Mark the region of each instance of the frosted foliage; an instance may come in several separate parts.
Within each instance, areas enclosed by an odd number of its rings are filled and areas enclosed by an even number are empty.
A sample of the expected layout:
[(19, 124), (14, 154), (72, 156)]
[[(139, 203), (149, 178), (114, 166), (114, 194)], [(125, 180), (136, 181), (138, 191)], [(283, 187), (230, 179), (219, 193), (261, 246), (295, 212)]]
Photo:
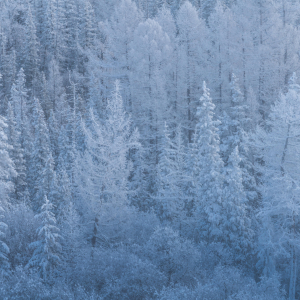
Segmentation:
[(52, 211), (53, 207), (52, 202), (51, 204), (45, 195), (44, 201), (45, 201), (41, 208), (41, 212), (34, 217), (40, 221), (40, 226), (37, 230), (37, 240), (29, 245), (34, 250), (32, 258), (28, 261), (27, 268), (33, 267), (39, 270), (40, 274), (44, 281), (52, 280), (52, 278), (55, 274), (55, 269), (61, 261), (60, 256), (61, 246), (59, 242), (60, 237), (59, 230), (56, 226), (56, 220), (54, 215)]
[(132, 167), (131, 162), (127, 160), (127, 156), (130, 150), (139, 147), (138, 136), (138, 132), (132, 129), (131, 119), (126, 114), (123, 107), (123, 101), (120, 92), (120, 87), (118, 82), (116, 82), (114, 91), (108, 102), (106, 110), (107, 116), (105, 126), (97, 121), (92, 112), (92, 124), (89, 130), (86, 128), (88, 150), (84, 156), (79, 162), (89, 175), (89, 178), (83, 178), (83, 183), (91, 186), (90, 190), (91, 194), (90, 199), (91, 203), (98, 213), (99, 208), (99, 204), (103, 201), (113, 202), (117, 205), (122, 205), (128, 202), (128, 181)]
[(12, 181), (12, 180), (17, 174), (15, 170), (15, 166), (13, 161), (9, 155), (11, 147), (8, 143), (7, 135), (6, 134), (7, 124), (5, 118), (0, 117), (0, 158), (1, 156), (0, 163), (0, 200), (2, 204), (6, 204), (9, 199), (9, 193), (13, 191), (14, 187)]
[(169, 299), (256, 299), (300, 299), (299, 276), (299, 244), (300, 109), (300, 87), (296, 72), (300, 69), (300, 3), (292, 0), (1, 0), (0, 6), (0, 193), (0, 299), (128, 299), (132, 300)]
[(223, 167), (223, 163), (219, 153), (219, 140), (218, 129), (219, 121), (215, 121), (213, 118), (215, 106), (212, 101), (209, 90), (207, 87), (205, 82), (203, 82), (203, 94), (200, 99), (200, 106), (198, 106), (196, 115), (199, 121), (196, 126), (194, 137), (193, 154), (195, 158), (194, 172), (195, 176), (196, 195), (195, 196), (197, 205), (196, 209), (196, 213), (200, 227), (201, 234), (207, 239), (219, 239), (222, 235), (221, 223), (222, 215), (222, 190), (223, 180), (221, 172)]

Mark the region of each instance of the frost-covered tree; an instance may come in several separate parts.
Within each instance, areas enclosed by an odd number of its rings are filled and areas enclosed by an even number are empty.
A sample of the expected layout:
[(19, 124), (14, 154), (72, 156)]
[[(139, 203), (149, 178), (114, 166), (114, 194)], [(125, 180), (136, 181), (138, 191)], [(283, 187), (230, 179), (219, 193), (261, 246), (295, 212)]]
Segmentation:
[(70, 182), (73, 182), (74, 172), (74, 166), (76, 151), (75, 146), (75, 142), (73, 139), (73, 132), (74, 128), (71, 126), (73, 125), (69, 123), (68, 125), (62, 126), (58, 137), (58, 150), (59, 152), (57, 164), (58, 164), (57, 168), (60, 169), (60, 168), (65, 169), (69, 178)]
[(51, 148), (51, 152), (53, 157), (55, 161), (57, 161), (59, 153), (58, 141), (59, 133), (58, 123), (56, 119), (55, 114), (52, 109), (51, 111), (50, 109), (50, 115), (48, 120), (49, 134)]
[(39, 101), (36, 97), (34, 100), (33, 112), (32, 116), (33, 136), (34, 136), (33, 141), (32, 151), (30, 155), (30, 169), (28, 169), (28, 185), (31, 198), (32, 202), (32, 208), (36, 211), (40, 208), (43, 201), (45, 195), (48, 195), (49, 189), (53, 178), (54, 168), (54, 164), (51, 152), (50, 147), (49, 131), (46, 123), (44, 114)]
[(247, 130), (249, 130), (249, 124), (250, 120), (247, 116), (247, 108), (244, 97), (240, 89), (238, 79), (235, 74), (232, 74), (231, 83), (230, 85), (231, 89), (231, 101), (230, 106), (228, 110), (228, 116), (226, 112), (222, 120), (222, 131), (221, 129), (222, 136), (221, 147), (223, 160), (226, 164), (228, 159), (232, 152), (237, 146), (243, 150), (247, 133)]
[(290, 261), (289, 295), (290, 299), (295, 299), (295, 288), (297, 277), (297, 252), (299, 248), (299, 233), (297, 228), (299, 227), (299, 174), (299, 160), (297, 155), (299, 146), (298, 135), (300, 123), (298, 106), (300, 98), (300, 87), (297, 83), (297, 78), (295, 73), (290, 80), (289, 89), (286, 94), (282, 94), (273, 107), (265, 129), (259, 128), (256, 134), (256, 147), (260, 158), (264, 161), (264, 165), (261, 169), (262, 175), (262, 205), (259, 212), (262, 228), (260, 232), (260, 260), (259, 265), (266, 275), (270, 276), (270, 273), (276, 268), (276, 264), (281, 262), (280, 258)]
[(8, 105), (7, 118), (7, 142), (11, 147), (10, 152), (10, 156), (14, 164), (16, 173), (17, 173), (16, 177), (12, 178), (12, 181), (14, 185), (14, 192), (12, 196), (12, 200), (19, 202), (24, 200), (25, 195), (24, 195), (26, 187), (26, 166), (24, 156), (24, 150), (21, 146), (20, 142), (21, 142), (19, 129), (18, 130), (13, 108), (12, 104), (10, 101)]
[(123, 101), (120, 92), (120, 87), (117, 81), (114, 90), (107, 106), (107, 117), (104, 124), (101, 124), (93, 117), (91, 128), (87, 129), (87, 150), (83, 158), (79, 167), (84, 169), (86, 173), (78, 174), (82, 179), (82, 183), (87, 184), (90, 189), (85, 191), (90, 195), (90, 199), (97, 213), (99, 212), (99, 204), (102, 202), (114, 203), (121, 206), (128, 203), (128, 195), (130, 192), (128, 189), (128, 180), (132, 170), (132, 163), (128, 160), (128, 156), (130, 149), (134, 149), (139, 147), (138, 136), (137, 130), (132, 130), (132, 123), (130, 117), (126, 115), (123, 105)]
[(88, 49), (92, 49), (95, 45), (96, 33), (97, 35), (95, 16), (94, 10), (89, 0), (85, 0), (84, 3), (84, 7), (83, 26), (83, 30), (82, 37), (81, 37), (83, 41), (83, 47)]
[(58, 23), (59, 29), (61, 36), (61, 40), (62, 46), (60, 46), (60, 53), (59, 57), (61, 65), (61, 70), (65, 72), (68, 70), (73, 70), (77, 63), (78, 53), (77, 49), (78, 45), (78, 14), (76, 2), (73, 0), (68, 1), (58, 0), (57, 5)]
[(145, 150), (146, 160), (147, 183), (149, 184), (149, 192), (153, 192), (155, 189), (154, 185), (156, 173), (156, 166), (158, 162), (158, 155), (161, 148), (161, 141), (163, 134), (164, 122), (168, 116), (169, 99), (166, 90), (166, 78), (170, 69), (170, 63), (169, 59), (172, 54), (169, 38), (158, 23), (154, 20), (149, 19), (144, 22), (140, 23), (135, 32), (130, 55), (131, 63), (133, 67), (130, 79), (131, 84), (132, 106), (132, 112), (139, 121), (139, 130), (141, 134), (141, 141)]
[(23, 132), (22, 129), (24, 126), (26, 119), (27, 109), (28, 103), (28, 91), (25, 86), (26, 85), (26, 81), (24, 72), (23, 68), (21, 68), (17, 76), (16, 80), (12, 86), (11, 93), (11, 98), (14, 110), (14, 112), (17, 124), (17, 129), (21, 132)]
[(0, 163), (0, 200), (2, 205), (5, 205), (9, 199), (9, 194), (14, 190), (13, 181), (12, 183), (13, 178), (17, 176), (14, 163), (9, 154), (9, 153), (12, 148), (12, 146), (8, 144), (8, 140), (6, 132), (7, 132), (7, 125), (5, 117), (0, 117), (0, 154), (1, 158)]
[(222, 174), (223, 162), (220, 156), (218, 128), (220, 122), (214, 119), (214, 112), (215, 106), (212, 101), (209, 90), (204, 81), (203, 86), (203, 94), (200, 99), (200, 106), (198, 106), (196, 115), (199, 121), (196, 126), (193, 145), (192, 153), (194, 160), (194, 170), (193, 179), (195, 187), (195, 193), (194, 197), (195, 207), (195, 216), (199, 232), (199, 239), (203, 239), (208, 242), (222, 239), (223, 234), (221, 225), (223, 210), (222, 206), (223, 200), (222, 190), (223, 188), (223, 176)]
[(31, 5), (29, 3), (28, 8), (26, 22), (26, 42), (24, 52), (25, 50), (24, 57), (24, 69), (26, 76), (26, 80), (27, 86), (32, 89), (30, 90), (34, 96), (37, 91), (38, 85), (37, 79), (38, 81), (39, 69), (39, 45), (36, 33), (36, 28), (31, 9)]
[(229, 158), (225, 171), (224, 178), (225, 184), (223, 192), (222, 212), (223, 218), (221, 227), (223, 232), (222, 239), (223, 243), (233, 251), (234, 259), (237, 261), (241, 261), (245, 260), (247, 254), (249, 254), (252, 246), (252, 241), (253, 233), (251, 229), (251, 223), (248, 214), (247, 200), (245, 191), (244, 191), (242, 171), (239, 164), (241, 160), (239, 156), (238, 146), (236, 146)]
[(61, 249), (59, 229), (56, 225), (56, 219), (52, 211), (53, 209), (53, 205), (45, 195), (44, 199), (44, 203), (41, 208), (41, 212), (34, 217), (39, 220), (40, 226), (37, 230), (37, 240), (29, 245), (34, 251), (32, 256), (26, 267), (29, 268), (36, 268), (39, 272), (44, 282), (49, 283), (56, 277), (56, 270), (61, 262)]
[(4, 241), (4, 240), (6, 236), (7, 224), (6, 224), (2, 221), (4, 216), (4, 210), (1, 205), (0, 208), (0, 220), (1, 218), (0, 225), (0, 274), (2, 278), (7, 275), (7, 273), (9, 269), (9, 264), (8, 255), (10, 251), (8, 246), (7, 245)]
[(180, 8), (177, 14), (177, 19), (176, 17), (178, 32), (177, 38), (178, 50), (177, 58), (178, 62), (177, 83), (178, 111), (179, 117), (182, 122), (183, 127), (187, 129), (188, 134), (187, 137), (189, 142), (191, 143), (194, 126), (194, 114), (196, 99), (198, 99), (200, 95), (199, 90), (199, 80), (204, 79), (201, 70), (201, 66), (205, 58), (205, 50), (201, 54), (201, 50), (206, 45), (200, 40), (205, 37), (206, 31), (204, 20), (199, 19), (197, 11), (193, 5), (189, 1), (185, 1)]
[(239, 164), (241, 168), (242, 172), (243, 185), (248, 199), (250, 202), (253, 210), (257, 208), (258, 193), (257, 192), (256, 180), (254, 176), (253, 154), (249, 145), (249, 133), (251, 129), (251, 120), (249, 117), (249, 109), (239, 85), (239, 81), (235, 74), (232, 74), (230, 83), (231, 93), (231, 99), (230, 106), (227, 111), (223, 113), (222, 119), (222, 123), (220, 127), (220, 133), (221, 143), (220, 148), (223, 161), (227, 165), (229, 157), (235, 148), (238, 147), (241, 160)]
[[(124, 104), (126, 109), (132, 110), (132, 100), (131, 98), (129, 81), (130, 71), (133, 66), (130, 60), (130, 54), (131, 46), (134, 36), (134, 31), (142, 20), (142, 13), (137, 7), (135, 3), (130, 0), (122, 0), (115, 8), (114, 13), (112, 14), (110, 22), (105, 24), (105, 32), (107, 36), (107, 42), (112, 54), (111, 63), (116, 68), (116, 72), (122, 85), (123, 89)], [(100, 84), (97, 86), (92, 88), (100, 88)], [(101, 100), (96, 98), (95, 101), (99, 101)]]
[(157, 202), (157, 208), (159, 215), (163, 222), (167, 222), (173, 225), (177, 229), (181, 229), (181, 222), (184, 220), (187, 213), (186, 209), (190, 201), (191, 201), (188, 189), (191, 182), (191, 177), (187, 169), (187, 150), (184, 144), (183, 139), (181, 126), (179, 125), (176, 129), (174, 138), (170, 137), (171, 133), (167, 125), (165, 125), (164, 135), (164, 140), (162, 152), (160, 156), (158, 167), (157, 186), (157, 193), (154, 200)]

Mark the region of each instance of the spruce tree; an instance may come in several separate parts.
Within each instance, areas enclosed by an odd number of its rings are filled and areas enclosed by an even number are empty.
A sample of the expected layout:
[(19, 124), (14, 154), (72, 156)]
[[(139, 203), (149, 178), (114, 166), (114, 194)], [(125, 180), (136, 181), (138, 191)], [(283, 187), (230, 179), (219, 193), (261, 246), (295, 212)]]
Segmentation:
[(28, 6), (26, 22), (26, 46), (24, 50), (24, 71), (25, 69), (27, 87), (30, 88), (31, 93), (33, 96), (37, 96), (36, 94), (38, 91), (38, 81), (40, 61), (39, 56), (39, 46), (34, 19), (32, 13), (30, 3)]
[(29, 245), (34, 251), (32, 256), (26, 267), (29, 268), (36, 268), (39, 272), (41, 276), (45, 283), (51, 283), (55, 276), (55, 272), (57, 268), (61, 262), (61, 245), (59, 241), (61, 237), (59, 233), (59, 229), (56, 225), (56, 219), (52, 211), (53, 209), (53, 204), (44, 195), (44, 203), (41, 208), (41, 212), (34, 217), (40, 222), (40, 226), (37, 230), (37, 240)]
[(15, 167), (16, 173), (17, 171), (17, 176), (12, 179), (14, 186), (14, 192), (12, 198), (14, 201), (19, 202), (24, 201), (26, 185), (26, 164), (24, 156), (24, 150), (21, 146), (20, 141), (21, 143), (20, 135), (15, 118), (13, 107), (11, 101), (8, 105), (7, 118), (7, 139), (8, 137), (7, 143), (11, 146), (10, 155)]
[[(22, 134), (25, 123), (26, 119), (26, 115), (28, 111), (28, 91), (26, 88), (26, 83), (25, 74), (23, 68), (21, 68), (18, 73), (17, 76), (16, 80), (12, 86), (11, 93), (11, 98), (14, 110), (15, 118), (16, 118), (17, 128)], [(22, 145), (23, 147), (23, 142)]]
[(290, 275), (289, 282), (289, 299), (295, 299), (295, 289), (297, 278), (297, 253), (299, 246), (299, 233), (298, 229), (300, 222), (299, 216), (300, 212), (299, 191), (299, 171), (300, 161), (298, 155), (299, 142), (298, 135), (300, 124), (300, 116), (298, 107), (300, 99), (300, 86), (297, 82), (297, 77), (295, 72), (289, 82), (288, 92), (280, 97), (273, 106), (265, 128), (259, 127), (256, 132), (254, 142), (257, 157), (264, 163), (260, 166), (256, 165), (261, 174), (262, 192), (262, 202), (258, 212), (259, 220), (261, 225), (259, 233), (259, 257), (258, 268), (267, 276), (272, 276), (272, 272), (276, 267), (277, 263), (282, 265), (282, 260), (278, 260), (278, 255), (282, 255), (285, 263), (289, 265), (288, 270)]
[(8, 139), (6, 134), (8, 125), (7, 127), (6, 119), (0, 115), (0, 173), (0, 202), (2, 206), (7, 204), (9, 197), (10, 193), (14, 191), (14, 186), (12, 181), (17, 175), (14, 163), (9, 154), (12, 149), (12, 146), (8, 144)]
[(51, 152), (50, 147), (49, 131), (45, 120), (44, 113), (41, 107), (39, 100), (35, 97), (34, 102), (32, 121), (33, 131), (34, 135), (32, 151), (30, 155), (30, 168), (28, 171), (28, 181), (30, 195), (33, 203), (32, 204), (33, 209), (36, 211), (40, 208), (44, 197), (44, 195), (48, 195), (49, 189), (50, 184), (53, 176), (49, 174), (54, 172), (54, 164)]
[(167, 125), (165, 125), (165, 134), (163, 147), (158, 166), (157, 187), (158, 190), (155, 199), (157, 206), (158, 214), (163, 222), (167, 222), (173, 225), (176, 229), (180, 229), (181, 223), (184, 219), (187, 212), (185, 211), (190, 201), (188, 189), (189, 183), (191, 182), (191, 178), (186, 167), (187, 163), (187, 150), (184, 145), (181, 126), (176, 127), (175, 136), (171, 138), (171, 133)]
[(220, 156), (218, 128), (220, 122), (213, 119), (215, 106), (212, 101), (209, 90), (204, 81), (203, 86), (203, 94), (200, 99), (200, 105), (197, 109), (197, 114), (198, 122), (196, 126), (193, 145), (194, 169), (195, 201), (195, 216), (199, 225), (200, 238), (208, 242), (217, 241), (221, 239), (223, 233), (221, 228), (222, 216), (222, 206), (223, 198), (222, 194), (223, 184), (223, 175), (222, 177), (223, 162)]
[(95, 18), (95, 14), (92, 6), (89, 0), (85, 0), (84, 5), (84, 16), (83, 20), (84, 24), (83, 33), (82, 40), (83, 38), (83, 44), (84, 48), (91, 49), (95, 46), (96, 33), (97, 33), (96, 29)]
[[(9, 268), (9, 264), (8, 255), (10, 251), (9, 247), (7, 245), (3, 240), (4, 240), (6, 236), (7, 224), (3, 223), (5, 222), (0, 221), (0, 272), (1, 278), (3, 281), (3, 277), (8, 275)], [(4, 210), (1, 205), (0, 208), (0, 219), (2, 220), (4, 217)]]
[(222, 213), (223, 217), (222, 224), (222, 241), (226, 247), (229, 247), (233, 251), (234, 259), (240, 262), (245, 260), (246, 256), (250, 251), (253, 246), (252, 241), (253, 233), (251, 229), (251, 223), (248, 214), (247, 199), (244, 190), (242, 172), (240, 165), (241, 158), (239, 156), (238, 146), (236, 146), (228, 160), (228, 165), (226, 166), (224, 175), (225, 185), (223, 191)]
[(99, 202), (115, 203), (118, 207), (128, 203), (128, 197), (129, 193), (128, 189), (129, 179), (132, 169), (132, 163), (128, 159), (129, 150), (139, 148), (138, 135), (137, 130), (132, 130), (132, 125), (131, 120), (124, 111), (123, 102), (120, 92), (120, 87), (118, 82), (116, 82), (115, 89), (108, 103), (106, 112), (107, 117), (104, 124), (100, 124), (92, 115), (92, 121), (91, 128), (87, 129), (87, 150), (82, 158), (78, 157), (77, 167), (81, 169), (80, 173), (82, 178), (80, 185), (86, 184), (85, 193), (89, 193), (94, 206), (98, 214)]

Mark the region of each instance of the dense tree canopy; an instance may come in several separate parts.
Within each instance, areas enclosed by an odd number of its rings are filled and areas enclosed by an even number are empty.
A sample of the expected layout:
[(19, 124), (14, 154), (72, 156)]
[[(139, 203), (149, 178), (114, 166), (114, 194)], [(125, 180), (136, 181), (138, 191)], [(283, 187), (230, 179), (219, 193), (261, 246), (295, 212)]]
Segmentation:
[(292, 0), (65, 0), (2, 0), (0, 7), (0, 299), (281, 299), (297, 300), (300, 296), (298, 273), (300, 215), (299, 188), (300, 87), (296, 73), (300, 67), (300, 3)]

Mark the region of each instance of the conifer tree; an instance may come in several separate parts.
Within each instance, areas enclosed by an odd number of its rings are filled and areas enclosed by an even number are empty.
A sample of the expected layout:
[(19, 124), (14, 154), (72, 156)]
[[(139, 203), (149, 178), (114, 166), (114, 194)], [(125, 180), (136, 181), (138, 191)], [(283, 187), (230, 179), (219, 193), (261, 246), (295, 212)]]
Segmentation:
[(15, 117), (16, 118), (17, 128), (21, 133), (23, 133), (22, 128), (24, 128), (26, 118), (28, 102), (28, 91), (25, 86), (26, 85), (26, 81), (24, 72), (23, 68), (21, 68), (17, 75), (16, 81), (15, 82), (12, 86), (11, 93), (11, 97), (13, 105)]
[(40, 61), (39, 60), (39, 45), (37, 36), (36, 32), (36, 28), (30, 5), (28, 7), (26, 22), (26, 41), (24, 57), (24, 64), (25, 68), (24, 69), (26, 76), (26, 82), (28, 88), (29, 86), (31, 93), (35, 97), (38, 90), (38, 78)]
[(67, 70), (74, 70), (77, 63), (77, 58), (78, 28), (78, 14), (76, 4), (74, 0), (66, 1), (58, 0), (57, 4), (58, 8), (57, 14), (58, 14), (59, 29), (61, 36), (61, 42), (63, 47), (60, 46), (60, 50), (61, 52), (59, 56), (60, 61), (61, 65), (61, 71), (65, 72)]
[(224, 112), (222, 119), (222, 123), (220, 127), (221, 135), (221, 143), (220, 147), (223, 160), (226, 166), (230, 155), (235, 148), (238, 147), (241, 160), (240, 165), (242, 171), (244, 188), (248, 199), (250, 202), (253, 210), (257, 209), (257, 196), (258, 198), (256, 182), (254, 175), (254, 167), (252, 162), (250, 149), (248, 139), (249, 141), (249, 134), (251, 127), (251, 121), (248, 115), (248, 106), (246, 105), (244, 96), (239, 86), (239, 81), (235, 74), (232, 74), (230, 86), (231, 88), (231, 104), (228, 113)]
[(57, 5), (55, 0), (48, 0), (46, 2), (45, 21), (44, 19), (45, 26), (45, 30), (44, 34), (42, 38), (42, 45), (44, 45), (45, 49), (45, 59), (51, 55), (56, 59), (58, 60), (59, 59), (58, 55), (59, 55), (58, 47), (61, 46), (59, 43), (58, 18), (57, 13)]
[(223, 162), (220, 156), (218, 128), (220, 122), (213, 119), (215, 106), (212, 101), (209, 90), (204, 81), (203, 86), (203, 94), (200, 99), (200, 106), (198, 106), (196, 115), (199, 121), (196, 126), (193, 145), (194, 167), (195, 202), (195, 215), (199, 224), (200, 238), (204, 239), (208, 242), (216, 241), (221, 239), (223, 233), (221, 228), (222, 216), (222, 207), (223, 197), (222, 199), (223, 178), (222, 174)]
[(59, 133), (58, 124), (54, 113), (53, 110), (50, 110), (50, 116), (48, 120), (49, 134), (50, 141), (51, 147), (51, 151), (54, 161), (57, 162), (59, 153), (59, 149), (58, 142)]
[(7, 109), (8, 101), (9, 101), (9, 97), (12, 85), (15, 79), (16, 73), (16, 54), (14, 49), (10, 51), (7, 51), (8, 43), (6, 36), (2, 33), (1, 46), (2, 46), (1, 51), (1, 76), (2, 74), (1, 83), (1, 88), (3, 100), (1, 102), (1, 112), (4, 116)]
[(89, 0), (85, 0), (84, 5), (84, 15), (83, 20), (84, 26), (83, 31), (83, 44), (84, 48), (91, 49), (95, 46), (96, 33), (95, 20), (95, 14), (92, 6)]
[(40, 222), (40, 226), (37, 231), (37, 240), (29, 245), (34, 250), (33, 255), (27, 265), (27, 268), (35, 268), (39, 271), (40, 275), (45, 282), (50, 283), (54, 278), (56, 269), (61, 262), (61, 245), (59, 241), (61, 237), (59, 233), (59, 229), (56, 225), (56, 219), (52, 211), (53, 209), (53, 204), (44, 195), (44, 202), (41, 208), (41, 212), (34, 217)]
[(177, 40), (177, 58), (178, 62), (177, 83), (178, 111), (179, 118), (184, 121), (181, 125), (188, 130), (187, 141), (192, 143), (192, 138), (194, 127), (194, 120), (195, 116), (192, 112), (196, 109), (195, 105), (196, 101), (199, 97), (199, 85), (198, 87), (199, 78), (202, 78), (201, 70), (200, 66), (204, 57), (203, 53), (200, 54), (202, 48), (205, 44), (200, 42), (200, 37), (206, 36), (204, 20), (199, 19), (198, 14), (196, 9), (189, 1), (185, 1), (181, 6), (176, 17), (178, 31)]
[(14, 163), (9, 154), (12, 149), (12, 146), (8, 144), (8, 139), (6, 134), (8, 125), (7, 127), (6, 119), (0, 115), (0, 155), (1, 159), (0, 160), (0, 201), (2, 206), (6, 204), (9, 199), (9, 194), (13, 192), (14, 188), (12, 180), (17, 176)]
[[(0, 273), (2, 280), (5, 275), (6, 277), (9, 268), (9, 264), (8, 255), (10, 251), (9, 247), (7, 245), (3, 240), (4, 240), (6, 235), (5, 233), (7, 229), (7, 224), (3, 223), (5, 222), (0, 221)], [(4, 216), (4, 210), (1, 205), (0, 208), (0, 219), (2, 220)]]
[(298, 107), (300, 99), (300, 86), (297, 82), (297, 77), (295, 72), (289, 82), (289, 88), (287, 93), (282, 95), (272, 108), (267, 124), (266, 128), (258, 128), (256, 133), (255, 144), (257, 156), (265, 163), (262, 167), (256, 166), (262, 175), (262, 204), (259, 210), (259, 219), (262, 225), (259, 234), (259, 254), (260, 260), (258, 264), (260, 270), (267, 276), (272, 276), (272, 270), (276, 269), (276, 264), (281, 262), (276, 259), (278, 255), (282, 255), (286, 263), (289, 264), (289, 299), (295, 299), (295, 289), (297, 278), (297, 261), (298, 257), (297, 252), (299, 248), (299, 233), (297, 229), (299, 225), (299, 209), (300, 205), (299, 200), (299, 168), (300, 162), (297, 154), (299, 145), (298, 134), (300, 123), (300, 116)]
[[(123, 88), (123, 95), (125, 108), (130, 112), (132, 112), (132, 99), (130, 88), (130, 72), (133, 66), (130, 58), (131, 44), (134, 38), (134, 31), (142, 20), (142, 14), (133, 1), (129, 0), (122, 0), (115, 8), (110, 21), (105, 28), (109, 47), (113, 51), (113, 56), (111, 62), (114, 67), (115, 67), (119, 77)], [(96, 78), (91, 78), (94, 83)], [(100, 87), (100, 83), (96, 84)], [(91, 75), (95, 76), (96, 73)], [(95, 98), (98, 102), (99, 99)]]
[(20, 133), (17, 128), (17, 124), (15, 118), (13, 107), (10, 101), (8, 105), (7, 118), (7, 132), (8, 144), (11, 146), (10, 155), (15, 167), (16, 173), (17, 171), (17, 176), (12, 179), (14, 186), (14, 192), (12, 196), (13, 200), (17, 202), (24, 201), (26, 185), (26, 165), (24, 157), (24, 150), (21, 146), (20, 141), (21, 141), (20, 137)]
[(57, 193), (58, 191), (57, 197), (56, 210), (57, 214), (57, 219), (59, 222), (63, 222), (63, 221), (66, 217), (67, 212), (69, 211), (72, 200), (72, 188), (69, 177), (66, 171), (63, 167), (60, 167), (57, 172), (57, 183), (58, 181), (57, 188)]
[(240, 89), (239, 85), (239, 81), (235, 74), (232, 74), (232, 77), (230, 85), (231, 89), (231, 103), (228, 114), (229, 116), (226, 118), (225, 116), (222, 126), (227, 128), (223, 131), (224, 139), (222, 136), (222, 154), (225, 164), (234, 149), (237, 145), (243, 152), (247, 134), (247, 130), (249, 130), (250, 124), (250, 120), (247, 116), (247, 108), (244, 97)]
[(166, 79), (169, 76), (170, 64), (169, 58), (172, 57), (171, 47), (169, 38), (158, 23), (155, 20), (149, 19), (144, 22), (140, 23), (136, 29), (132, 45), (132, 50), (130, 54), (131, 62), (133, 66), (131, 76), (132, 112), (140, 122), (141, 141), (146, 155), (145, 160), (148, 188), (146, 192), (151, 193), (155, 192), (155, 186), (156, 166), (158, 162), (158, 155), (160, 151), (164, 125), (164, 121), (168, 118), (168, 110), (169, 104), (166, 89), (167, 84)]
[(44, 113), (41, 107), (39, 100), (35, 97), (34, 103), (32, 119), (33, 133), (34, 133), (33, 144), (32, 152), (30, 156), (30, 167), (28, 175), (28, 182), (30, 195), (32, 199), (33, 203), (33, 208), (36, 212), (41, 206), (41, 204), (45, 195), (48, 195), (50, 183), (50, 178), (53, 178), (48, 174), (54, 172), (53, 168), (54, 168), (53, 160), (50, 148), (49, 130), (45, 121)]
[(225, 169), (224, 180), (225, 178), (225, 184), (223, 192), (222, 213), (223, 217), (222, 224), (222, 229), (223, 233), (222, 238), (223, 243), (233, 251), (234, 259), (237, 261), (244, 261), (252, 246), (252, 241), (253, 233), (251, 229), (251, 223), (248, 216), (247, 199), (244, 191), (242, 171), (239, 164), (241, 160), (239, 156), (238, 146), (236, 146), (229, 158), (228, 163)]
[(158, 190), (155, 199), (158, 205), (157, 209), (162, 221), (166, 221), (172, 224), (176, 229), (180, 229), (180, 226), (187, 212), (185, 210), (189, 203), (190, 199), (188, 192), (189, 183), (191, 182), (191, 179), (186, 168), (187, 162), (187, 150), (183, 142), (182, 130), (180, 124), (176, 129), (174, 138), (171, 138), (169, 128), (165, 125), (165, 134), (163, 147), (158, 166), (157, 186)]
[(121, 98), (119, 83), (116, 82), (114, 91), (111, 98), (108, 103), (107, 108), (107, 118), (103, 125), (98, 123), (95, 118), (92, 118), (92, 127), (87, 132), (87, 150), (83, 158), (79, 159), (82, 163), (78, 166), (85, 170), (86, 174), (81, 174), (82, 178), (82, 182), (88, 185), (86, 192), (91, 193), (91, 200), (95, 201), (96, 209), (100, 201), (111, 203), (115, 203), (122, 206), (128, 202), (128, 180), (132, 170), (132, 163), (127, 159), (130, 149), (139, 148), (138, 135), (137, 130), (132, 131), (132, 125), (130, 117), (127, 116), (124, 110), (122, 96)]
[(70, 182), (73, 182), (74, 172), (74, 166), (76, 151), (75, 146), (75, 142), (73, 139), (74, 131), (73, 133), (74, 128), (73, 128), (72, 124), (69, 123), (69, 124), (62, 126), (58, 137), (59, 152), (58, 159), (58, 170), (61, 166), (67, 172)]

